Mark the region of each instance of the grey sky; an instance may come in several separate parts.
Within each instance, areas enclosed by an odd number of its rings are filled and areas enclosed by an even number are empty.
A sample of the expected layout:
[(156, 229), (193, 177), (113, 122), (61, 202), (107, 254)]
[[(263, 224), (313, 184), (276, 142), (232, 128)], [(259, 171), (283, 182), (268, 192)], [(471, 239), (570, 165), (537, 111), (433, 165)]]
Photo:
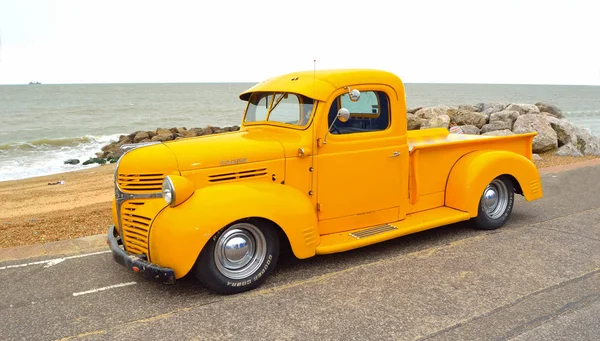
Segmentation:
[(520, 1), (391, 1), (194, 1), (0, 0), (0, 84), (26, 83), (32, 81), (49, 83), (259, 81), (274, 75), (300, 70), (312, 70), (314, 58), (318, 69), (356, 67), (385, 69), (396, 73), (406, 82), (577, 84), (600, 85), (599, 5), (592, 1), (575, 0), (563, 1), (524, 0)]

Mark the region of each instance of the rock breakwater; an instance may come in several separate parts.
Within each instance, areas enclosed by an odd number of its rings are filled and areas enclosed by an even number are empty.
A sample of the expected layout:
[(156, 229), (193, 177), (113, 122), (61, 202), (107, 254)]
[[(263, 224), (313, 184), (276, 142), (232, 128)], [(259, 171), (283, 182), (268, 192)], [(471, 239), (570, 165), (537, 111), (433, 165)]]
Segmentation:
[(161, 142), (180, 139), (221, 133), (233, 131), (238, 131), (241, 127), (233, 125), (225, 127), (207, 126), (203, 128), (194, 128), (188, 129), (184, 127), (174, 128), (157, 128), (156, 130), (148, 131), (137, 131), (127, 135), (121, 135), (118, 140), (102, 147), (100, 152), (95, 154), (98, 158), (111, 159), (119, 158), (123, 153), (121, 146), (128, 144), (133, 144), (158, 141)]
[[(474, 105), (466, 104), (408, 108), (407, 113), (407, 125), (409, 130), (414, 130), (440, 127), (449, 129), (452, 124), (461, 128), (462, 133), (467, 134), (501, 136), (532, 132), (539, 133), (533, 140), (532, 148), (534, 153), (552, 152), (556, 155), (563, 156), (578, 156), (589, 155), (600, 156), (600, 137), (594, 135), (587, 129), (577, 127), (566, 119), (560, 108), (550, 104), (539, 102), (534, 104), (512, 103), (479, 103)], [(122, 145), (157, 141), (161, 142), (240, 130), (238, 125), (224, 127), (209, 126), (202, 128), (160, 128), (150, 131), (137, 131), (127, 135), (121, 135), (118, 140), (104, 146), (96, 156), (109, 162), (113, 162), (123, 154)]]
[(469, 134), (501, 136), (532, 132), (538, 133), (533, 140), (532, 148), (534, 153), (551, 152), (560, 156), (576, 156), (591, 155), (600, 156), (600, 137), (592, 135), (589, 130), (575, 126), (566, 119), (559, 108), (550, 104), (540, 102), (533, 104), (509, 103), (481, 103), (474, 105), (468, 105), (421, 107), (407, 109), (408, 130), (412, 130), (439, 127), (448, 128), (453, 123), (461, 128), (463, 133)]

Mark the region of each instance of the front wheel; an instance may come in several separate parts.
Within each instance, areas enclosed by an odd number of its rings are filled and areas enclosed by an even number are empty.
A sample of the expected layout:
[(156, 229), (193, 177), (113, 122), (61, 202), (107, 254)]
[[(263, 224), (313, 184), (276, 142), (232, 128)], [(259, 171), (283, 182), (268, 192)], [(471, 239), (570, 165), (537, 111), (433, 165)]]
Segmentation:
[(253, 222), (238, 222), (223, 229), (212, 237), (202, 251), (194, 268), (195, 276), (207, 287), (217, 292), (225, 294), (232, 294), (254, 289), (260, 285), (272, 271), (277, 262), (279, 254), (279, 240), (275, 229), (270, 225)]
[(478, 210), (478, 216), (473, 219), (474, 227), (481, 229), (491, 230), (499, 228), (505, 224), (509, 217), (512, 211), (514, 203), (514, 186), (512, 180), (507, 176), (503, 175), (492, 180), (486, 187), (481, 195)]

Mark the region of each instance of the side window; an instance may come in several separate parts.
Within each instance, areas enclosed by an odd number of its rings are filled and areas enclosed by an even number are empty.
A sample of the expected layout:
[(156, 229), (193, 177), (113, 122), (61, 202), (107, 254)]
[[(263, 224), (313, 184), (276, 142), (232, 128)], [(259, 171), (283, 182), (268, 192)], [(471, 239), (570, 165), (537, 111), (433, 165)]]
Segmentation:
[[(389, 100), (386, 94), (380, 91), (361, 91), (360, 99), (356, 102), (352, 102), (347, 93), (339, 96), (332, 105), (329, 112), (329, 126), (331, 126), (330, 132), (333, 134), (343, 134), (378, 131), (384, 130), (388, 128), (390, 121)], [(349, 110), (350, 114), (350, 119), (346, 122), (341, 122), (337, 119), (332, 127), (331, 125), (337, 113), (340, 108), (345, 108)]]

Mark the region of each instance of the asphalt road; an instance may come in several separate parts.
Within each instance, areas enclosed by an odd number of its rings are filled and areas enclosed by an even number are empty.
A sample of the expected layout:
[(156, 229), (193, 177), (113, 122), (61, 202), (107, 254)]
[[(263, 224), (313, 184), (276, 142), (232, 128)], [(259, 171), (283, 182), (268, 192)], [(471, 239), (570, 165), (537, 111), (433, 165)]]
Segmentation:
[(495, 231), (476, 231), (463, 224), (451, 225), (345, 253), (300, 260), (287, 256), (281, 260), (276, 271), (262, 287), (251, 292), (232, 296), (219, 296), (207, 291), (190, 276), (171, 286), (148, 282), (114, 262), (107, 249), (90, 250), (78, 255), (56, 260), (57, 256), (0, 263), (0, 340), (48, 340), (65, 339), (88, 340), (215, 340), (219, 339), (372, 340), (508, 340), (597, 340), (600, 333), (600, 174), (600, 165), (543, 176), (544, 199), (529, 203), (518, 196), (511, 221), (504, 227)]

